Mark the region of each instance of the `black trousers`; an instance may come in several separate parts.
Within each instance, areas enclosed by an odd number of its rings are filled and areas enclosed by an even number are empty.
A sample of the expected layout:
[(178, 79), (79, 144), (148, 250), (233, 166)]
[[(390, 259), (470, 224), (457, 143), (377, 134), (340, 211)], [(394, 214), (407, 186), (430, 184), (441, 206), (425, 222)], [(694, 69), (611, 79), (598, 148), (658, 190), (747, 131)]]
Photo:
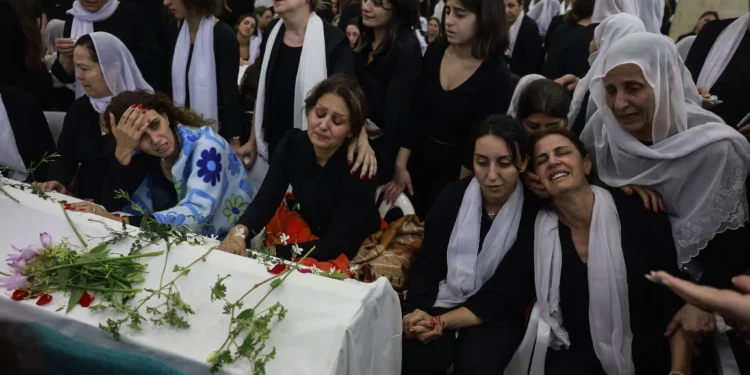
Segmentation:
[[(458, 338), (455, 330), (444, 331), (443, 336), (427, 344), (403, 337), (402, 375), (445, 375), (448, 369), (453, 365), (453, 374), (458, 375), (490, 375), (501, 374), (515, 352), (524, 334), (524, 328), (513, 321), (498, 321), (496, 322), (458, 330)], [(435, 308), (427, 312), (433, 315), (440, 315), (450, 310)]]

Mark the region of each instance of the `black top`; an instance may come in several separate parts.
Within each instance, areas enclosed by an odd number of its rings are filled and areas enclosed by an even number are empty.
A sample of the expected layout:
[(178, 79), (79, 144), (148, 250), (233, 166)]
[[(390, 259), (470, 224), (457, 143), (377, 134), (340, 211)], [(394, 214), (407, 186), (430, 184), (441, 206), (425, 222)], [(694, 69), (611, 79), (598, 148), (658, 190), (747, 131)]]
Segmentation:
[(564, 15), (557, 15), (553, 17), (547, 30), (547, 32), (544, 38), (544, 47), (546, 53), (549, 49), (552, 44), (552, 39), (555, 33), (558, 28), (566, 23), (564, 19)]
[[(712, 95), (716, 95), (723, 103), (710, 110), (723, 119), (728, 124), (735, 127), (750, 111), (746, 97), (746, 91), (750, 83), (750, 40), (750, 31), (746, 31), (745, 35), (729, 63), (710, 91)], [(715, 20), (706, 24), (692, 46), (685, 62), (686, 67), (690, 70), (694, 80), (697, 81), (706, 59), (713, 45), (723, 30), (737, 19)]]
[[(266, 87), (266, 96), (264, 104), (264, 115), (262, 127), (264, 131), (276, 134), (283, 134), (282, 132), (293, 127), (293, 119), (291, 115), (284, 116), (292, 119), (290, 123), (285, 123), (283, 118), (279, 122), (271, 116), (280, 110), (275, 106), (295, 106), (293, 99), (288, 103), (278, 103), (270, 95), (270, 90), (276, 89), (288, 92), (293, 92), (296, 78), (296, 71), (298, 67), (294, 67), (294, 76), (281, 78), (281, 82), (290, 86), (285, 88), (274, 87), (277, 74), (289, 74), (292, 68), (283, 59), (293, 57), (290, 51), (290, 56), (280, 57), (284, 34), (286, 29), (285, 25), (281, 25), (280, 29), (276, 37), (269, 59), (265, 82), (258, 82)], [(327, 71), (329, 76), (339, 73), (350, 74), (353, 78), (355, 75), (353, 53), (348, 40), (343, 32), (327, 22), (323, 22)], [(267, 27), (268, 32), (264, 33), (259, 56), (264, 56), (269, 36), (278, 21), (274, 20)], [(264, 64), (263, 59), (259, 59), (259, 68)], [(280, 126), (282, 131), (269, 130)], [(299, 66), (299, 57), (296, 58), (297, 64)], [(278, 69), (286, 69), (280, 73)], [(302, 108), (295, 108), (294, 110), (302, 110)], [(269, 152), (269, 156), (274, 155)]]
[[(160, 47), (152, 28), (150, 19), (144, 16), (145, 11), (143, 7), (137, 4), (121, 2), (114, 13), (108, 19), (93, 23), (94, 32), (107, 32), (117, 37), (130, 51), (143, 77), (155, 90), (163, 91), (169, 86), (166, 73), (166, 54)], [(60, 64), (59, 59), (52, 65), (51, 71), (62, 83), (74, 83), (74, 74), (68, 75)], [(63, 38), (70, 38), (73, 19), (73, 16), (68, 14), (65, 18), (65, 24), (63, 34)]]
[(543, 69), (543, 75), (550, 79), (556, 79), (561, 77), (566, 74), (572, 74), (579, 78), (585, 77), (590, 67), (588, 61), (589, 55), (589, 45), (594, 36), (594, 31), (596, 26), (590, 25), (585, 27), (574, 23), (566, 23), (558, 28), (553, 37)]
[[(423, 76), (424, 84), (420, 89), (419, 130), (420, 137), (426, 137), (443, 144), (456, 146), (458, 154), (454, 160), (468, 169), (473, 169), (473, 151), (476, 132), (480, 122), (493, 114), (506, 114), (512, 94), (510, 75), (503, 59), (499, 57), (486, 59), (471, 77), (453, 90), (444, 90), (440, 80), (440, 69), (445, 51), (450, 44), (443, 41), (437, 41), (429, 46), (424, 58)], [(414, 150), (413, 135), (405, 139), (401, 146)], [(455, 173), (457, 177), (461, 168), (456, 168)]]
[(422, 57), (420, 44), (411, 30), (402, 30), (397, 36), (391, 49), (379, 53), (374, 56), (372, 61), (368, 64), (370, 49), (366, 48), (356, 54), (355, 65), (358, 79), (366, 95), (367, 99), (370, 118), (384, 133), (381, 137), (372, 141), (371, 145), (377, 154), (380, 182), (384, 183), (391, 180), (395, 162), (398, 152), (408, 135), (408, 122), (414, 118), (413, 112), (415, 95), (422, 68)]
[[(425, 233), (421, 249), (409, 274), (407, 299), (403, 302), (404, 315), (418, 309), (426, 311), (432, 308), (437, 298), (439, 283), (445, 279), (448, 271), (447, 256), (448, 246), (455, 222), (461, 207), (463, 196), (473, 178), (466, 178), (447, 185), (441, 193), (425, 221)], [(523, 311), (526, 305), (521, 299), (524, 295), (519, 292), (523, 290), (516, 287), (517, 283), (527, 270), (517, 266), (524, 254), (533, 254), (533, 237), (528, 229), (533, 229), (536, 210), (524, 204), (517, 240), (503, 259), (492, 277), (481, 287), (477, 293), (467, 299), (461, 307), (465, 307), (486, 323), (501, 319), (514, 319), (523, 325)], [(480, 232), (479, 253), (485, 237), (492, 224), (487, 214), (483, 211)]]
[(116, 141), (110, 132), (102, 137), (99, 122), (99, 115), (93, 108), (88, 97), (84, 95), (78, 99), (72, 104), (65, 117), (62, 130), (57, 145), (57, 152), (60, 156), (51, 164), (47, 181), (57, 181), (64, 185), (70, 190), (73, 177), (77, 175), (77, 196), (82, 199), (93, 199), (98, 203), (102, 202), (100, 194), (104, 179), (113, 157), (116, 146)]
[(42, 13), (46, 14), (48, 21), (55, 19), (66, 20), (66, 12), (71, 9), (74, 2), (74, 0), (42, 0), (42, 4), (41, 9)]
[[(31, 94), (12, 86), (0, 84), (0, 96), (6, 110), (17, 148), (26, 168), (31, 167), (31, 163), (40, 162), (46, 154), (51, 155), (55, 150), (55, 144), (46, 119), (36, 100)], [(29, 175), (27, 181), (44, 181), (48, 172), (49, 164), (39, 164), (33, 173)]]
[[(226, 139), (243, 135), (243, 112), (240, 105), (237, 81), (239, 70), (239, 45), (235, 34), (229, 26), (222, 22), (217, 22), (214, 26), (214, 57), (215, 61), (219, 133)], [(175, 25), (171, 28), (170, 43), (171, 47), (170, 56), (173, 56), (180, 29)], [(170, 79), (185, 79), (187, 90), (188, 86), (188, 76), (193, 47), (191, 43), (186, 72), (186, 77), (174, 77)], [(186, 106), (189, 107), (189, 92), (186, 92)], [(172, 59), (170, 57), (170, 75)], [(171, 92), (171, 83), (168, 90)]]
[(706, 285), (721, 289), (736, 289), (730, 280), (735, 276), (746, 273), (750, 267), (750, 252), (747, 251), (747, 244), (750, 243), (750, 226), (746, 221), (744, 226), (734, 230), (728, 230), (724, 232), (716, 234), (712, 240), (706, 246), (693, 261), (697, 263), (701, 273), (701, 277), (697, 281), (699, 284)]
[[(314, 149), (306, 132), (293, 128), (279, 144), (272, 158), (268, 172), (255, 198), (238, 222), (248, 227), (250, 233), (259, 233), (270, 220), (278, 208), (289, 186), (293, 188), (297, 208), (302, 218), (309, 226), (312, 234), (321, 239), (299, 245), (306, 251), (316, 247), (309, 257), (322, 261), (334, 259), (343, 253), (350, 259), (354, 258), (366, 237), (380, 229), (380, 219), (375, 204), (376, 181), (372, 179), (361, 179), (356, 175), (351, 175), (346, 156), (346, 146), (341, 146), (322, 168), (317, 164)], [(286, 259), (293, 257), (291, 246), (276, 246), (276, 256)]]
[(542, 44), (542, 38), (539, 34), (539, 29), (537, 23), (532, 19), (527, 16), (523, 16), (522, 22), (515, 44), (512, 55), (509, 59), (506, 55), (505, 59), (508, 64), (510, 72), (521, 77), (530, 74), (539, 72), (539, 64), (541, 60)]
[(278, 51), (279, 61), (276, 72), (271, 79), (271, 84), (268, 88), (267, 95), (268, 100), (275, 104), (271, 108), (271, 112), (263, 117), (269, 121), (264, 121), (264, 125), (275, 124), (269, 128), (265, 128), (264, 135), (265, 141), (268, 145), (268, 155), (274, 155), (274, 151), (279, 142), (283, 139), (287, 131), (294, 127), (294, 116), (296, 110), (302, 111), (302, 108), (295, 108), (295, 87), (302, 47), (290, 47), (282, 43)]

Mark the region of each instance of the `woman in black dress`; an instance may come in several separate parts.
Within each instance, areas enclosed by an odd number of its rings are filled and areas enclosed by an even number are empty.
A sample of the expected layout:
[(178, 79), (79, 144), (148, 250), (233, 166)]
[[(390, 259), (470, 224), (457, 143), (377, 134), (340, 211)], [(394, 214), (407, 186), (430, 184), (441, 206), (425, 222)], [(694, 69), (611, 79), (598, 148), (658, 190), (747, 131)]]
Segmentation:
[(57, 146), (57, 152), (60, 156), (51, 164), (46, 181), (40, 185), (45, 190), (52, 190), (64, 193), (69, 192), (74, 184), (73, 177), (77, 176), (75, 192), (77, 197), (84, 199), (92, 199), (99, 204), (102, 200), (100, 194), (104, 179), (115, 151), (115, 141), (110, 131), (103, 124), (103, 114), (112, 97), (124, 91), (140, 89), (153, 91), (140, 74), (133, 57), (125, 45), (113, 35), (101, 31), (81, 36), (76, 43), (74, 58), (76, 62), (76, 77), (85, 91), (85, 95), (75, 100), (65, 116), (63, 127)]
[(418, 214), (423, 218), (442, 189), (448, 184), (471, 174), (474, 136), (480, 123), (490, 115), (506, 113), (511, 95), (511, 78), (502, 54), (506, 47), (507, 32), (502, 3), (489, 0), (451, 0), (446, 5), (444, 22), (439, 40), (430, 45), (424, 58), (423, 75), (423, 84), (418, 94), (421, 100), (417, 115), (417, 136), (405, 137), (413, 144), (401, 145), (417, 153), (411, 172), (414, 176)]
[(684, 332), (680, 330), (669, 339), (663, 335), (668, 323), (684, 303), (666, 289), (649, 282), (643, 275), (666, 266), (671, 272), (678, 272), (668, 215), (650, 212), (641, 206), (639, 197), (628, 196), (618, 189), (606, 189), (588, 184), (588, 179), (592, 169), (592, 161), (581, 142), (568, 130), (557, 126), (532, 135), (532, 157), (530, 162), (553, 201), (549, 207), (541, 210), (535, 218), (533, 262), (526, 261), (526, 269), (533, 267), (534, 283), (541, 322), (550, 326), (551, 330), (543, 374), (645, 374), (690, 373), (690, 353)]
[(528, 17), (523, 10), (524, 0), (504, 0), (506, 20), (509, 28), (509, 43), (505, 52), (505, 59), (511, 72), (517, 80), (528, 74), (537, 73), (540, 67), (542, 46), (542, 38), (539, 33), (539, 28), (535, 21)]
[(591, 25), (591, 17), (593, 13), (595, 0), (576, 0), (571, 11), (565, 15), (565, 23), (558, 28), (550, 40), (549, 45), (546, 45), (547, 55), (542, 71), (543, 75), (550, 79), (557, 79), (567, 74), (571, 74), (579, 78), (585, 76), (589, 69), (589, 45), (594, 36), (595, 25)]
[[(403, 303), (403, 375), (444, 375), (453, 363), (453, 374), (499, 374), (510, 360), (522, 336), (524, 303), (513, 282), (506, 283), (502, 280), (519, 280), (521, 267), (515, 267), (524, 254), (531, 254), (533, 244), (530, 237), (535, 211), (527, 203), (520, 177), (528, 162), (526, 133), (515, 119), (507, 116), (492, 116), (481, 125), (477, 135), (473, 158), (475, 176), (450, 183), (443, 190), (425, 223), (425, 235), (422, 246), (408, 279), (408, 292)], [(450, 0), (445, 7), (452, 11)]]
[[(134, 57), (137, 64), (147, 82), (158, 90), (166, 90), (169, 86), (165, 68), (166, 58), (166, 53), (160, 48), (149, 18), (144, 16), (145, 11), (143, 7), (137, 4), (112, 0), (94, 0), (96, 1), (77, 2), (73, 3), (72, 14), (66, 14), (63, 37), (55, 41), (58, 52), (58, 58), (52, 67), (51, 71), (62, 83), (73, 83), (75, 79), (73, 53), (76, 45), (76, 41), (86, 34), (94, 32), (106, 32), (113, 35), (122, 41)], [(84, 95), (84, 90), (78, 86), (76, 92), (78, 98)]]
[(309, 126), (305, 132), (296, 129), (290, 130), (280, 141), (274, 153), (268, 173), (255, 198), (219, 248), (228, 252), (245, 255), (246, 249), (246, 238), (260, 233), (276, 212), (290, 185), (293, 190), (296, 202), (289, 210), (298, 212), (317, 240), (301, 243), (295, 246), (291, 243), (274, 247), (270, 254), (285, 259), (293, 259), (315, 247), (311, 257), (321, 261), (333, 260), (343, 254), (349, 259), (353, 259), (365, 238), (379, 229), (380, 219), (374, 201), (376, 182), (371, 179), (362, 179), (350, 173), (346, 145), (351, 138), (356, 138), (363, 129), (367, 116), (366, 102), (363, 91), (349, 75), (337, 74), (319, 83), (305, 100), (305, 110)]
[(378, 184), (388, 184), (385, 190), (385, 201), (393, 202), (406, 187), (413, 194), (407, 168), (410, 150), (404, 147), (409, 121), (415, 119), (412, 114), (415, 102), (417, 86), (422, 67), (422, 57), (420, 45), (411, 27), (418, 22), (418, 4), (416, 0), (374, 0), (363, 3), (360, 28), (362, 32), (355, 50), (355, 68), (358, 79), (367, 97), (370, 116), (369, 120), (383, 132), (372, 142), (379, 164)]
[(218, 4), (215, 0), (165, 0), (164, 4), (175, 17), (180, 25), (171, 36), (171, 44), (173, 48), (171, 55), (171, 80), (172, 96), (176, 104), (193, 110), (206, 118), (214, 121), (214, 130), (227, 140), (236, 151), (240, 146), (243, 135), (242, 112), (239, 100), (237, 81), (240, 61), (238, 41), (232, 28), (214, 17)]

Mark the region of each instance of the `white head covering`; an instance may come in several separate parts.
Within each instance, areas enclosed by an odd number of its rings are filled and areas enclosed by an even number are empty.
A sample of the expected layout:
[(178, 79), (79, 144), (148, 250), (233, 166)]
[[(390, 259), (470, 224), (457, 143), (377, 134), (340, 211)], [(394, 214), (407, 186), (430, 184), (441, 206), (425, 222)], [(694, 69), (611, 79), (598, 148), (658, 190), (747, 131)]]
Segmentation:
[[(690, 75), (679, 56), (672, 40), (664, 36), (647, 33), (636, 33), (623, 38), (612, 46), (604, 58), (603, 69), (594, 75), (591, 87), (591, 95), (599, 109), (587, 124), (581, 138), (593, 157), (601, 180), (611, 186), (618, 187), (631, 184), (648, 186), (661, 194), (670, 217), (679, 267), (698, 254), (717, 233), (742, 226), (748, 219), (745, 181), (750, 169), (750, 145), (740, 133), (723, 123), (719, 117), (703, 109), (700, 105), (701, 100)], [(653, 146), (643, 144), (620, 126), (613, 112), (606, 104), (606, 94), (603, 79), (608, 71), (623, 64), (638, 65), (655, 94), (655, 112), (653, 116)]]
[(664, 13), (664, 3), (660, 0), (597, 0), (594, 8), (594, 12), (592, 16), (592, 23), (600, 23), (609, 16), (621, 13), (628, 13), (639, 17), (645, 26), (648, 32), (660, 34), (661, 26)]
[(515, 88), (509, 107), (507, 114), (515, 119), (517, 115), (520, 99), (526, 88), (530, 84), (535, 81), (539, 80), (546, 79), (546, 77), (536, 74), (530, 74), (521, 78)]
[[(105, 32), (95, 32), (90, 34), (94, 44), (104, 80), (113, 96), (115, 96), (125, 91), (130, 91), (141, 89), (153, 92), (152, 88), (143, 78), (137, 66), (133, 57), (127, 48), (117, 37)], [(90, 98), (91, 104), (98, 113), (103, 113), (111, 100), (112, 96), (101, 98)]]
[[(619, 13), (606, 18), (596, 27), (594, 35), (598, 50), (590, 61), (591, 67), (585, 77), (580, 80), (574, 92), (568, 117), (568, 128), (572, 127), (577, 117), (582, 105), (584, 99), (590, 88), (592, 77), (596, 74), (604, 74), (601, 72), (604, 59), (598, 57), (605, 56), (612, 44), (623, 37), (630, 34), (638, 32), (646, 32), (645, 27), (639, 18), (630, 14), (624, 13)], [(596, 111), (596, 105), (590, 97), (588, 104), (586, 120), (588, 121), (590, 117)]]
[(0, 95), (0, 168), (7, 167), (9, 171), (8, 177), (13, 180), (24, 181), (28, 176), (28, 172), (21, 156), (18, 150), (14, 135), (2, 97)]
[(262, 37), (258, 35), (250, 36), (249, 43), (249, 58), (248, 62), (251, 64), (254, 64), (258, 57), (260, 53), (260, 46), (262, 41)]
[[(595, 353), (607, 375), (634, 375), (635, 371), (632, 359), (632, 334), (630, 323), (627, 276), (621, 241), (621, 227), (615, 203), (610, 193), (605, 189), (595, 186), (590, 186), (595, 196), (589, 238), (589, 248), (587, 268), (589, 296), (589, 314), (590, 332)], [(535, 288), (541, 317), (549, 326), (551, 331), (550, 347), (557, 350), (571, 346), (568, 334), (563, 325), (559, 291), (562, 262), (562, 252), (559, 233), (559, 219), (556, 213), (547, 209), (541, 209), (537, 215), (535, 224), (534, 251)]]
[(697, 86), (702, 86), (710, 91), (713, 86), (724, 71), (737, 50), (750, 24), (750, 13), (748, 13), (733, 22), (726, 28), (722, 32), (714, 43), (705, 61), (697, 81)]
[(105, 20), (111, 17), (114, 12), (116, 11), (120, 1), (114, 0), (108, 0), (101, 9), (96, 12), (92, 13), (84, 9), (78, 0), (75, 0), (71, 9), (66, 12), (74, 16), (70, 36), (71, 39), (76, 40), (82, 36), (94, 32), (93, 23)]
[(63, 37), (64, 29), (65, 22), (61, 20), (57, 19), (53, 19), (48, 22), (45, 34), (45, 37), (47, 44), (49, 54), (56, 54), (57, 52), (55, 43), (56, 39)]
[(453, 308), (463, 303), (474, 294), (492, 277), (503, 258), (511, 248), (515, 242), (522, 214), (524, 200), (523, 187), (519, 180), (516, 185), (514, 191), (498, 213), (483, 241), (481, 251), (479, 252), (481, 218), (483, 207), (483, 200), (480, 186), (477, 179), (473, 178), (464, 194), (459, 212), (454, 225), (448, 245), (447, 254), (448, 271), (445, 279), (439, 283), (438, 293), (434, 307)]
[(563, 2), (561, 2), (560, 12), (560, 15), (564, 15), (565, 14), (573, 8), (573, 1), (571, 1), (566, 5), (565, 6)]
[(687, 57), (692, 46), (697, 38), (697, 35), (691, 35), (684, 38), (676, 43), (676, 47), (681, 58), (685, 61)]
[(509, 41), (507, 49), (506, 47), (505, 56), (512, 57), (522, 23), (525, 16), (525, 11), (521, 10), (514, 23), (510, 26), (509, 31)]
[(536, 22), (541, 36), (545, 36), (553, 17), (557, 16), (561, 11), (561, 3), (557, 0), (543, 0), (536, 4), (533, 8), (529, 10), (528, 16)]

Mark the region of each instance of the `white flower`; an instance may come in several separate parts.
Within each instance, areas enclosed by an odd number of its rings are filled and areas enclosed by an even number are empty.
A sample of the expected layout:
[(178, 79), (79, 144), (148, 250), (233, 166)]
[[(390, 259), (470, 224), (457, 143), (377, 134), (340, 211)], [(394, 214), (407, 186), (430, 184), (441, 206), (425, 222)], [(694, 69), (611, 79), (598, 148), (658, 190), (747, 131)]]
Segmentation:
[(320, 270), (315, 266), (317, 265), (313, 265), (310, 269), (313, 274), (315, 274), (319, 273)]
[(293, 250), (296, 254), (301, 255), (302, 255), (303, 251), (303, 249), (296, 244), (293, 245)]
[(332, 266), (329, 272), (331, 274), (333, 274), (337, 272), (337, 270), (335, 266)]
[(282, 232), (279, 236), (279, 242), (280, 240), (283, 244), (284, 245), (288, 245), (288, 241), (290, 238), (287, 234), (283, 233)]
[(212, 234), (208, 237), (213, 240), (218, 240), (218, 236), (216, 234)]
[(349, 269), (349, 272), (353, 274), (356, 274), (358, 271), (360, 267), (360, 265), (351, 265)]

